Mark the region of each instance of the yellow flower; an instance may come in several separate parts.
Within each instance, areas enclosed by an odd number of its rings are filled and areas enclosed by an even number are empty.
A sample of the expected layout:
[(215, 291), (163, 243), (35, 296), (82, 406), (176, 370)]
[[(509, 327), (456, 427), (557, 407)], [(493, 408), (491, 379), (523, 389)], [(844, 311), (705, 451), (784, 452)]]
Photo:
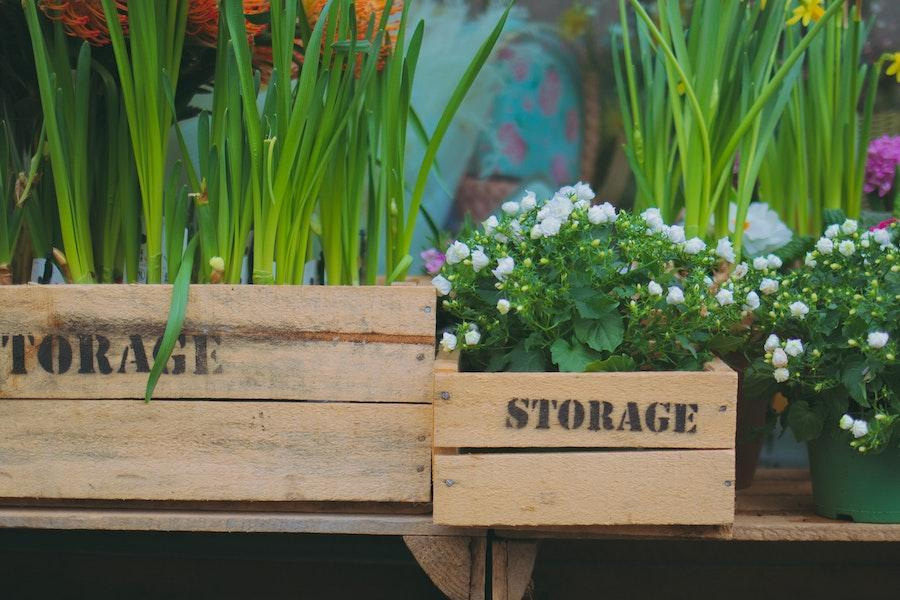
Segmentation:
[(900, 52), (896, 52), (891, 55), (892, 63), (888, 66), (887, 71), (887, 76), (896, 76), (897, 82), (900, 83)]
[(793, 17), (787, 21), (787, 25), (793, 25), (802, 20), (802, 24), (804, 27), (809, 25), (810, 21), (819, 21), (824, 14), (825, 10), (822, 5), (823, 0), (800, 0), (800, 6), (796, 7), (793, 12)]

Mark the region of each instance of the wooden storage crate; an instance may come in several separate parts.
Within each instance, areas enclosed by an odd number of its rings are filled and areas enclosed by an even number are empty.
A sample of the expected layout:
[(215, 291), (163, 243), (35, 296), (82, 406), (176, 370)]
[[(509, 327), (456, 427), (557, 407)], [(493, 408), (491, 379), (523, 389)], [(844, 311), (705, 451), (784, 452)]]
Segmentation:
[(169, 286), (0, 286), (0, 499), (86, 500), (430, 502), (430, 478), (435, 293), (430, 287), (352, 288), (249, 286), (192, 286), (183, 334), (149, 405), (142, 400), (157, 341), (164, 330), (171, 294)]
[(455, 361), (440, 360), (436, 372), (434, 410), (434, 519), (437, 524), (464, 526), (489, 526), (720, 525), (734, 522), (734, 454), (736, 411), (737, 374), (720, 361), (713, 362), (705, 372), (562, 373), (459, 373)]

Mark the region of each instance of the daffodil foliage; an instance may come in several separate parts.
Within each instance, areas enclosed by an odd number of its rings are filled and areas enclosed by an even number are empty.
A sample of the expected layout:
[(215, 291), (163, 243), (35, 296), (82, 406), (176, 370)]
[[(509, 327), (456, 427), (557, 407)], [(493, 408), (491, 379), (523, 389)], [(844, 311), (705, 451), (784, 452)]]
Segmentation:
[(806, 441), (844, 429), (852, 446), (863, 453), (880, 451), (891, 441), (900, 412), (900, 362), (896, 359), (900, 348), (900, 224), (894, 219), (862, 232), (856, 220), (841, 219), (829, 226), (806, 257), (806, 268), (795, 269), (783, 278), (771, 309), (760, 314), (759, 328), (769, 335), (758, 351), (760, 357), (753, 367), (754, 386), (766, 381), (769, 392), (781, 391), (789, 402), (781, 417), (799, 441)]
[(561, 189), (550, 201), (539, 204), (533, 194), (503, 206), (503, 218), (491, 218), (478, 230), (453, 243), (446, 251), (447, 262), (433, 282), (443, 298), (442, 307), (459, 322), (453, 330), (444, 334), (442, 344), (446, 350), (462, 349), (466, 369), (494, 371), (576, 371), (699, 370), (715, 355), (732, 353), (745, 343), (753, 313), (769, 310), (771, 296), (779, 288), (775, 273), (782, 260), (770, 255), (761, 270), (744, 263), (734, 265), (734, 248), (726, 237), (711, 245), (696, 237), (687, 239), (683, 226), (665, 224), (658, 209), (649, 209), (639, 216), (617, 211), (609, 204), (590, 205), (594, 195), (588, 186), (583, 184)]

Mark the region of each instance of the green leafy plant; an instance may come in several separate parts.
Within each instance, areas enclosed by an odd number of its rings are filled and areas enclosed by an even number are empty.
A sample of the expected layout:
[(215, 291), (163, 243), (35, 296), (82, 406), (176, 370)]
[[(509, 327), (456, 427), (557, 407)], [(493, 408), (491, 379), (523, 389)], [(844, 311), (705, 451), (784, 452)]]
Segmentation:
[(900, 339), (900, 255), (896, 246), (900, 238), (900, 224), (892, 219), (868, 231), (859, 231), (857, 220), (843, 220), (830, 225), (806, 258), (806, 268), (791, 271), (783, 278), (774, 305), (762, 314), (758, 327), (769, 334), (754, 366), (754, 371), (769, 382), (770, 391), (781, 390), (790, 403), (780, 418), (800, 442), (838, 431), (838, 426), (850, 432), (852, 446), (864, 453), (882, 451), (892, 438), (900, 412), (900, 363), (897, 359)]
[(764, 296), (771, 294), (769, 262), (759, 270), (741, 262), (728, 277), (722, 271), (735, 260), (734, 249), (726, 237), (710, 248), (699, 238), (685, 239), (683, 227), (665, 225), (658, 209), (648, 209), (639, 216), (617, 211), (610, 205), (589, 206), (594, 194), (583, 184), (561, 190), (553, 199), (537, 207), (534, 195), (503, 205), (504, 217), (486, 220), (484, 229), (452, 244), (446, 251), (447, 262), (433, 283), (443, 297), (442, 307), (459, 321), (455, 331), (445, 333), (441, 344), (448, 350), (462, 348), (465, 367), (472, 370), (549, 371), (700, 370), (714, 355), (730, 353), (742, 345), (750, 331), (744, 320), (765, 307)]
[(787, 103), (791, 88), (800, 75), (801, 60), (807, 47), (838, 13), (840, 1), (833, 4), (780, 63), (776, 59), (785, 28), (788, 0), (774, 0), (764, 3), (711, 0), (695, 0), (686, 23), (676, 0), (657, 0), (655, 21), (637, 0), (627, 0), (637, 17), (638, 61), (633, 60), (625, 0), (619, 0), (624, 62), (617, 55), (615, 74), (626, 128), (627, 154), (638, 186), (637, 209), (658, 205), (666, 220), (674, 220), (683, 207), (687, 236), (705, 236), (709, 222), (714, 221), (715, 239), (729, 234), (729, 203), (734, 200), (738, 208), (733, 242), (740, 257), (742, 224), (750, 204), (765, 151)]

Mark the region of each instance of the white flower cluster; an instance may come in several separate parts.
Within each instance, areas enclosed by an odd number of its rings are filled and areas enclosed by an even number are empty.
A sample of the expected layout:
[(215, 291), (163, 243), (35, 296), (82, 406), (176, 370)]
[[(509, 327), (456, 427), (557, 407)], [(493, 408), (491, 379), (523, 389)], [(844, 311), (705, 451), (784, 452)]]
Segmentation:
[[(466, 332), (463, 338), (463, 346), (477, 346), (481, 340), (481, 334), (476, 324), (469, 324)], [(457, 336), (449, 332), (444, 332), (440, 344), (441, 349), (447, 352), (452, 352), (458, 347), (459, 341)]]
[(848, 414), (844, 414), (839, 421), (839, 425), (842, 430), (849, 431), (857, 439), (861, 438), (867, 435), (869, 431), (868, 422), (861, 419), (855, 419)]
[[(687, 240), (684, 227), (677, 225), (666, 225), (658, 208), (650, 208), (641, 213), (642, 218), (648, 226), (647, 230), (648, 234), (664, 234), (670, 242), (678, 246), (688, 255), (697, 255), (707, 250), (707, 244), (697, 236)], [(736, 263), (736, 255), (731, 241), (728, 237), (717, 240), (715, 252), (717, 256), (730, 264)]]
[(783, 342), (776, 334), (770, 334), (764, 344), (764, 348), (766, 353), (766, 359), (774, 366), (773, 376), (776, 381), (780, 383), (787, 381), (790, 377), (789, 363), (791, 358), (796, 358), (801, 356), (805, 350), (802, 340), (794, 338), (788, 339)]

